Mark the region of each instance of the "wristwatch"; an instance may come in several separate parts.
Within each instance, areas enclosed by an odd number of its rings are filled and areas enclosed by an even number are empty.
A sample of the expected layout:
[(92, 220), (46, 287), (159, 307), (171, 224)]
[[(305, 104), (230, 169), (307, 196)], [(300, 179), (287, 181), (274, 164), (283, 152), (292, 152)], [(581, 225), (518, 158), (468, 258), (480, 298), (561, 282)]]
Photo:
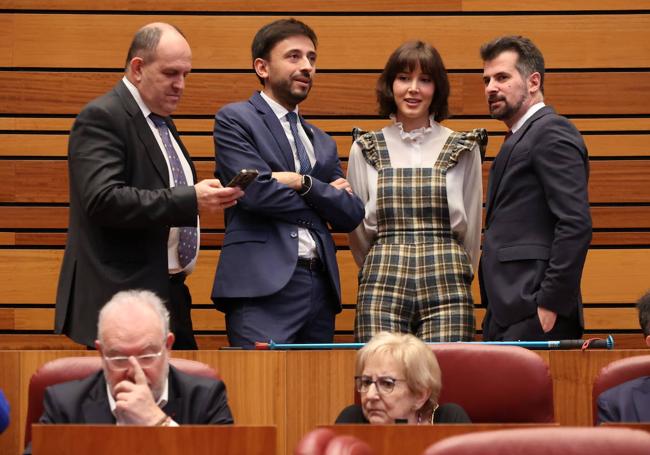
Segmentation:
[(312, 186), (312, 179), (310, 175), (302, 175), (301, 184), (301, 188), (299, 192), (300, 195), (304, 195), (308, 193)]

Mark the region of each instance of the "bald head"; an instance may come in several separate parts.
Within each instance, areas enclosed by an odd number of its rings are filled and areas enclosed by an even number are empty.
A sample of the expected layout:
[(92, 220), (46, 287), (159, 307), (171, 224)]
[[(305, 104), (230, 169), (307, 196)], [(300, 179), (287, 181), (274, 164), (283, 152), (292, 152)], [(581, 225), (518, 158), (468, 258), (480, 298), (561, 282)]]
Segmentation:
[(98, 338), (102, 345), (107, 333), (111, 334), (124, 332), (131, 334), (147, 331), (159, 333), (161, 340), (165, 338), (169, 332), (169, 313), (159, 297), (151, 291), (143, 290), (120, 291), (100, 310), (98, 322)]
[(163, 35), (169, 33), (185, 39), (185, 36), (180, 29), (170, 24), (159, 22), (154, 22), (144, 26), (137, 31), (132, 41), (126, 59), (125, 68), (128, 72), (131, 60), (135, 57), (139, 57), (146, 61), (150, 61), (154, 59), (156, 50)]

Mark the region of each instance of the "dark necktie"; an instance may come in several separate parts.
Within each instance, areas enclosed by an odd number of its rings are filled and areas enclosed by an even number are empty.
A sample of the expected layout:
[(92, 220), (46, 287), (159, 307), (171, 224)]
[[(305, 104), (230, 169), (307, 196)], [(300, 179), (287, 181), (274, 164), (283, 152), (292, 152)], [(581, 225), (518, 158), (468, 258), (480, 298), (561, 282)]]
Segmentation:
[(291, 132), (294, 138), (298, 158), (300, 165), (300, 174), (304, 175), (309, 173), (311, 170), (311, 164), (307, 152), (303, 143), (300, 138), (297, 127), (297, 114), (294, 112), (287, 113), (287, 117), (289, 121)]
[[(187, 180), (177, 153), (173, 146), (169, 130), (164, 118), (153, 113), (152, 112), (149, 116), (156, 126), (160, 134), (171, 169), (175, 186), (187, 186)], [(197, 245), (197, 227), (181, 227), (179, 231), (178, 256), (180, 266), (184, 268), (189, 264), (196, 255)]]

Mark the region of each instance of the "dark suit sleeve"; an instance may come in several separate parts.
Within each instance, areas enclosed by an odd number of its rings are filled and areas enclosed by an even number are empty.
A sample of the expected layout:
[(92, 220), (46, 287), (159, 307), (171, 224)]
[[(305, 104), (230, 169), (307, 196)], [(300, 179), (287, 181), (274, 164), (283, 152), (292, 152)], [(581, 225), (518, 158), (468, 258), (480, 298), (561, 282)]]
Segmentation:
[[(239, 201), (239, 208), (293, 224), (303, 224), (305, 220), (315, 222), (315, 215), (343, 230), (350, 231), (356, 227), (363, 217), (363, 206), (359, 198), (314, 178), (312, 189), (303, 198), (294, 190), (272, 178), (271, 173), (288, 169), (273, 169), (260, 155), (254, 139), (248, 128), (246, 120), (231, 107), (226, 107), (217, 114), (214, 129), (214, 137), (217, 150), (216, 156), (218, 175), (223, 181), (229, 181), (240, 169), (253, 168), (261, 172), (257, 180), (247, 187), (245, 196)], [(343, 176), (337, 157), (336, 171), (331, 177), (331, 181)], [(269, 134), (269, 140), (274, 140)]]
[(201, 422), (207, 424), (233, 424), (234, 422), (231, 412), (227, 402), (227, 396), (225, 386), (221, 380), (213, 384), (209, 391), (205, 401), (207, 403), (205, 419)]
[(47, 387), (44, 392), (43, 405), (43, 413), (39, 419), (39, 423), (46, 424), (59, 424), (72, 423), (69, 417), (65, 413), (67, 403), (62, 403), (56, 392), (56, 389), (51, 387)]
[(620, 413), (615, 403), (611, 398), (608, 393), (608, 391), (605, 391), (598, 397), (597, 402), (597, 425), (606, 422), (620, 422), (621, 420)]
[[(142, 162), (136, 165), (128, 160), (149, 160), (144, 145), (140, 143), (132, 125), (128, 124), (135, 119), (124, 119), (125, 114), (118, 115), (108, 109), (96, 104), (90, 104), (78, 115), (70, 135), (68, 161), (71, 190), (79, 195), (84, 210), (93, 221), (101, 225), (114, 227), (137, 228), (159, 224), (172, 226), (195, 225), (198, 212), (195, 190), (193, 186), (182, 186), (171, 188), (141, 188), (128, 185), (138, 176), (130, 175), (141, 170), (146, 165)], [(152, 164), (149, 172), (156, 172)], [(136, 144), (140, 147), (129, 151)]]
[(563, 117), (552, 115), (540, 128), (536, 128), (536, 135), (531, 142), (535, 144), (531, 152), (531, 158), (535, 172), (544, 192), (548, 206), (555, 219), (554, 234), (547, 267), (544, 278), (536, 295), (536, 304), (565, 316), (570, 315), (574, 308), (566, 305), (566, 296), (575, 295), (579, 290), (583, 266), (591, 238), (592, 227), (589, 206), (587, 185), (588, 179), (587, 152), (579, 132)]

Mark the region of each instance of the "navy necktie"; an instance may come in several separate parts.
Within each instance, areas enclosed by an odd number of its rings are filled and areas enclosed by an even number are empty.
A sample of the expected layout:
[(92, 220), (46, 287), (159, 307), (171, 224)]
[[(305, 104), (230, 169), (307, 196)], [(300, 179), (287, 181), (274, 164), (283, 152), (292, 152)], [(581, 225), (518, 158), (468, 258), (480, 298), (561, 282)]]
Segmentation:
[[(173, 146), (170, 134), (169, 129), (164, 118), (153, 113), (148, 116), (155, 124), (160, 134), (171, 169), (175, 186), (187, 186), (187, 180), (177, 153)], [(197, 245), (197, 227), (181, 227), (179, 231), (178, 256), (180, 266), (184, 268), (191, 262), (196, 255)]]
[(288, 112), (287, 116), (290, 126), (291, 132), (294, 138), (298, 158), (300, 165), (300, 174), (304, 175), (309, 173), (311, 170), (311, 164), (307, 152), (303, 143), (300, 138), (297, 127), (297, 114), (294, 112)]

